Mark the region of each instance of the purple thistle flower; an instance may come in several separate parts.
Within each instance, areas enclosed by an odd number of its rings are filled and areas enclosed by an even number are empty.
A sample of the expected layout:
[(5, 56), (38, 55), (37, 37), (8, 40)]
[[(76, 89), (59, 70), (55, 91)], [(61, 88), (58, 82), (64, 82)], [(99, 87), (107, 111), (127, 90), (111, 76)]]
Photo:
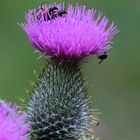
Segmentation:
[(17, 106), (13, 106), (12, 108), (11, 103), (6, 103), (5, 101), (1, 101), (0, 99), (0, 140), (29, 140), (29, 137), (25, 135), (29, 128), (29, 126), (25, 124), (24, 123), (26, 116), (27, 115), (22, 115), (18, 113), (18, 108)]
[[(117, 27), (116, 27), (113, 22), (110, 26), (108, 26), (109, 20), (104, 16), (100, 13), (98, 13), (93, 9), (87, 10), (85, 6), (79, 6), (77, 5), (74, 7), (71, 5), (68, 6), (67, 14), (64, 16), (58, 16), (58, 17), (51, 20), (46, 20), (46, 15), (44, 15), (44, 10), (40, 9), (38, 11), (34, 9), (29, 11), (26, 16), (26, 23), (22, 24), (21, 25), (21, 26), (25, 32), (26, 32), (29, 39), (35, 48), (40, 52), (44, 54), (46, 58), (54, 58), (59, 59), (62, 61), (80, 60), (81, 59), (86, 57), (90, 55), (96, 55), (98, 56), (104, 54), (107, 50), (111, 48), (112, 40), (114, 35), (118, 33)], [(55, 6), (61, 10), (64, 9), (64, 5), (62, 4), (60, 4)], [(50, 4), (48, 7), (52, 7)]]

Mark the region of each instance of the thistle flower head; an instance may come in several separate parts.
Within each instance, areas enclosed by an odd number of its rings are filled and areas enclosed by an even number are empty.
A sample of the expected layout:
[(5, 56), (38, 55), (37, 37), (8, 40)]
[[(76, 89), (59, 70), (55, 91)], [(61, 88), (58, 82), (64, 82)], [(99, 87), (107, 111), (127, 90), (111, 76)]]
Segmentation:
[(5, 101), (1, 101), (0, 99), (0, 140), (29, 140), (29, 139), (25, 134), (28, 130), (28, 125), (26, 125), (24, 124), (25, 118), (27, 116), (23, 115), (21, 115), (16, 111), (18, 111), (18, 107), (17, 106), (13, 106), (12, 108), (11, 103), (6, 103)]
[[(101, 55), (105, 53), (110, 47), (111, 49), (111, 41), (114, 35), (118, 33), (117, 27), (116, 27), (113, 22), (110, 26), (108, 26), (109, 20), (104, 16), (100, 13), (96, 12), (97, 11), (93, 9), (87, 10), (85, 6), (78, 6), (78, 4), (74, 7), (71, 5), (69, 5), (65, 15), (61, 16), (56, 12), (57, 17), (46, 12), (45, 13), (45, 8), (40, 8), (37, 10), (31, 10), (27, 13), (26, 18), (26, 23), (22, 24), (21, 25), (25, 32), (26, 32), (29, 39), (33, 45), (38, 51), (43, 53), (44, 54), (46, 58), (55, 58), (57, 59), (70, 61), (73, 60), (79, 60), (86, 57), (90, 55)], [(57, 5), (56, 3), (55, 7), (57, 7), (59, 12), (64, 11), (65, 7), (61, 4)], [(54, 6), (50, 5), (49, 4), (48, 9), (53, 7)]]

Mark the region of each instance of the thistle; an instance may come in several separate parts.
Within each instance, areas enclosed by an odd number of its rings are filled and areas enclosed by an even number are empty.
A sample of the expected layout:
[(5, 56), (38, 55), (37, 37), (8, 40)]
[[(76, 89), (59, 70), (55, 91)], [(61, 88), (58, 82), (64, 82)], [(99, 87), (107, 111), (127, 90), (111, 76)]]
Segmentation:
[(29, 140), (29, 137), (25, 135), (28, 135), (26, 134), (29, 129), (29, 125), (25, 124), (26, 115), (25, 114), (21, 114), (17, 111), (19, 111), (19, 109), (16, 105), (14, 106), (11, 105), (11, 103), (8, 103), (4, 101), (0, 100), (0, 140)]
[[(92, 121), (95, 121), (94, 117), (90, 108), (90, 101), (88, 97), (86, 87), (84, 83), (84, 79), (81, 70), (81, 63), (87, 56), (92, 55), (96, 55), (101, 57), (98, 58), (102, 58), (106, 54), (107, 50), (111, 48), (111, 41), (114, 35), (118, 33), (117, 27), (112, 23), (109, 27), (108, 24), (109, 20), (101, 14), (97, 13), (95, 9), (86, 10), (86, 6), (75, 6), (69, 5), (67, 10), (65, 11), (64, 4), (56, 4), (54, 5), (44, 5), (40, 7), (37, 10), (35, 9), (29, 11), (26, 16), (26, 22), (20, 25), (27, 35), (32, 44), (36, 49), (48, 62), (46, 66), (45, 66), (37, 80), (36, 85), (31, 92), (31, 96), (27, 102), (27, 121), (30, 125), (30, 129), (29, 133), (32, 139), (35, 140), (82, 140), (85, 138), (89, 140), (91, 139), (82, 135), (89, 131), (88, 130)], [(92, 139), (96, 139), (93, 136)]]
[[(111, 41), (114, 35), (118, 33), (117, 27), (116, 27), (113, 22), (108, 28), (108, 24), (109, 20), (104, 16), (103, 17), (101, 13), (97, 13), (95, 9), (86, 10), (86, 6), (80, 6), (76, 5), (76, 8), (69, 4), (68, 8), (67, 13), (64, 17), (59, 16), (56, 18), (52, 20), (44, 20), (44, 16), (39, 17), (37, 16), (42, 14), (42, 11), (37, 11), (36, 9), (32, 10), (29, 11), (26, 16), (26, 23), (22, 24), (21, 25), (21, 26), (25, 32), (26, 32), (29, 39), (35, 48), (44, 55), (45, 58), (49, 59), (53, 59), (61, 61), (67, 61), (80, 60), (90, 55), (101, 55), (109, 49), (111, 48), (112, 41)], [(64, 9), (63, 5), (56, 5), (56, 7), (60, 8), (61, 9), (59, 10)], [(50, 8), (52, 7), (50, 4)]]
[(87, 129), (89, 124), (91, 112), (88, 106), (89, 105), (88, 98), (86, 94), (86, 87), (84, 86), (84, 82), (82, 76), (79, 65), (77, 62), (67, 63), (60, 64), (56, 62), (49, 62), (44, 69), (42, 73), (38, 79), (39, 81), (32, 92), (33, 96), (31, 98), (28, 103), (28, 108), (27, 112), (28, 116), (27, 120), (31, 123), (31, 133), (32, 137), (39, 139), (56, 139), (61, 140), (65, 138), (66, 139), (74, 139), (78, 138), (78, 136)]

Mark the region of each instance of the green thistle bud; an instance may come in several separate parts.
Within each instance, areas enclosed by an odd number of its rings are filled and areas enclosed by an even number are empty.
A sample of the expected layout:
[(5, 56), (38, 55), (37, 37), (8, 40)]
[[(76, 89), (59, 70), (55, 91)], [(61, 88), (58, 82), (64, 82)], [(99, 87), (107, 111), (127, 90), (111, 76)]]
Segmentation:
[(27, 103), (28, 104), (27, 111), (28, 116), (27, 121), (31, 124), (31, 129), (30, 133), (33, 140), (78, 140), (81, 136), (81, 134), (87, 131), (89, 124), (91, 120), (91, 112), (89, 108), (89, 100), (87, 96), (86, 87), (85, 88), (83, 77), (80, 69), (80, 65), (78, 62), (64, 63), (61, 64), (56, 62), (49, 62), (45, 67), (42, 72), (38, 79), (38, 82), (34, 88), (32, 92), (32, 96)]

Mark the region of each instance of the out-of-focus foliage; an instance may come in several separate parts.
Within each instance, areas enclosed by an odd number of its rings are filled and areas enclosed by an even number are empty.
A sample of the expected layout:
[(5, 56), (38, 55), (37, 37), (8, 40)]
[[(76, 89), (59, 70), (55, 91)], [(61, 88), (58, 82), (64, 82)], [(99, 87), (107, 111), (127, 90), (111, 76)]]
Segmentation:
[[(139, 56), (140, 48), (140, 4), (140, 0), (97, 0), (81, 0), (77, 1), (71, 0), (70, 2), (79, 2), (80, 4), (84, 4), (89, 8), (93, 7), (98, 10), (102, 12), (110, 19), (116, 23), (121, 32), (114, 40), (114, 44), (109, 56), (107, 60), (102, 63), (103, 64), (98, 65), (98, 59), (95, 57), (90, 58), (88, 64), (85, 64), (84, 70), (87, 76), (90, 94), (94, 96), (94, 107), (99, 108), (102, 113), (101, 116), (101, 120), (100, 124), (97, 128), (97, 132), (102, 139), (107, 140), (128, 140), (139, 139), (139, 134), (140, 126), (139, 124), (140, 112), (139, 108), (140, 104), (140, 61), (139, 63), (140, 55)], [(19, 97), (23, 98), (27, 95), (24, 89), (30, 89), (31, 81), (34, 80), (34, 76), (33, 72), (35, 68), (35, 70), (40, 71), (41, 65), (45, 62), (41, 60), (37, 60), (38, 55), (34, 54), (34, 50), (31, 46), (25, 34), (19, 27), (16, 23), (24, 21), (25, 12), (29, 9), (36, 7), (40, 4), (39, 0), (19, 0), (3, 1), (1, 0), (0, 3), (0, 97), (20, 103)], [(52, 2), (51, 0), (48, 1)]]

